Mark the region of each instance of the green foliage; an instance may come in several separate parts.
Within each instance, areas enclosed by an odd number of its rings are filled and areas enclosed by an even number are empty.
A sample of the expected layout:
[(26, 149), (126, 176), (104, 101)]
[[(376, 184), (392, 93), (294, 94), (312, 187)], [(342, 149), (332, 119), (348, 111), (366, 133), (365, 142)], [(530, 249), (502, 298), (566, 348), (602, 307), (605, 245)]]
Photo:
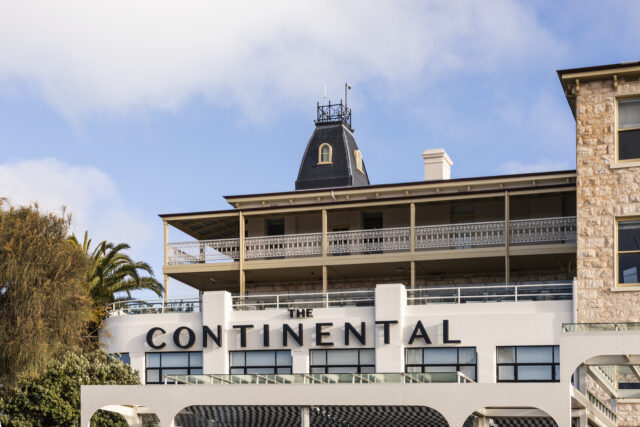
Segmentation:
[[(148, 289), (161, 296), (164, 288), (153, 276), (153, 271), (147, 263), (134, 261), (127, 255), (121, 252), (131, 247), (125, 243), (115, 244), (105, 241), (100, 242), (92, 251), (90, 248), (91, 242), (86, 231), (85, 233), (83, 243), (79, 243), (75, 236), (68, 238), (88, 257), (89, 263), (86, 278), (88, 289), (94, 305), (94, 321), (99, 327), (105, 315), (105, 307), (109, 304), (122, 299), (131, 299), (131, 292), (135, 290)], [(143, 276), (144, 272), (150, 276)]]
[(41, 213), (37, 206), (14, 208), (9, 206), (0, 198), (0, 384), (10, 388), (19, 378), (37, 375), (64, 348), (81, 342), (91, 315), (88, 293), (85, 283), (87, 261), (81, 250), (67, 240), (70, 217)]
[[(79, 426), (80, 408), (80, 385), (139, 384), (139, 376), (129, 366), (99, 350), (84, 353), (77, 348), (65, 354), (61, 359), (53, 362), (41, 375), (34, 379), (22, 379), (15, 388), (0, 398), (0, 420), (3, 426), (27, 427), (38, 426)], [(91, 426), (128, 426), (123, 417), (112, 412), (97, 411), (91, 421)]]

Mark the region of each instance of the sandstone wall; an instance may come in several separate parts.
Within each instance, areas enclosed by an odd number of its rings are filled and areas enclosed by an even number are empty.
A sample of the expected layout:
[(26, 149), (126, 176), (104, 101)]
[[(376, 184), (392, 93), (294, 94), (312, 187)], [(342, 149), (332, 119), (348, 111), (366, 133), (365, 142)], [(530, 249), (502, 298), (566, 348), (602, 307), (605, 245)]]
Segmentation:
[(615, 218), (622, 216), (640, 215), (640, 167), (610, 168), (615, 162), (615, 96), (640, 93), (640, 81), (636, 78), (631, 79), (619, 78), (616, 92), (612, 80), (581, 82), (577, 99), (576, 115), (577, 169), (577, 265), (578, 269), (577, 284), (578, 322), (617, 322), (640, 321), (640, 292), (612, 292), (615, 282), (614, 272), (615, 264), (614, 238)]

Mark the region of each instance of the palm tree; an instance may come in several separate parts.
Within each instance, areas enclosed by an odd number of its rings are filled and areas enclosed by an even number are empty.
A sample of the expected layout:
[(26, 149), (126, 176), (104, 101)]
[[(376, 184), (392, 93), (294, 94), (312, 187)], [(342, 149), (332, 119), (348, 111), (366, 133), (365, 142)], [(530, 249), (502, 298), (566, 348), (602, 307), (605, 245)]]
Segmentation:
[(106, 313), (105, 309), (107, 305), (117, 301), (131, 299), (131, 292), (135, 290), (151, 290), (159, 296), (163, 294), (163, 287), (153, 276), (153, 271), (149, 264), (142, 262), (135, 262), (127, 255), (121, 252), (131, 247), (125, 243), (115, 244), (105, 241), (100, 242), (91, 252), (91, 241), (88, 237), (88, 232), (85, 232), (83, 243), (80, 244), (74, 234), (69, 239), (72, 243), (80, 247), (89, 260), (86, 280), (90, 295), (94, 303), (95, 315), (95, 321), (100, 324)]

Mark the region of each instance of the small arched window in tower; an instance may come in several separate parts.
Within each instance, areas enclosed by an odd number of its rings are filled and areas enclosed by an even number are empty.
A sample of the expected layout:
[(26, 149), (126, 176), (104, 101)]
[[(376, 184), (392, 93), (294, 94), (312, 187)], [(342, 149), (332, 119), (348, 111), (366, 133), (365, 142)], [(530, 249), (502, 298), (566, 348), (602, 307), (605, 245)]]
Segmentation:
[(326, 143), (322, 143), (319, 147), (319, 151), (318, 164), (331, 164), (332, 162), (332, 147), (330, 144)]
[(354, 150), (354, 156), (356, 168), (360, 173), (364, 174), (362, 155), (362, 154), (360, 150)]

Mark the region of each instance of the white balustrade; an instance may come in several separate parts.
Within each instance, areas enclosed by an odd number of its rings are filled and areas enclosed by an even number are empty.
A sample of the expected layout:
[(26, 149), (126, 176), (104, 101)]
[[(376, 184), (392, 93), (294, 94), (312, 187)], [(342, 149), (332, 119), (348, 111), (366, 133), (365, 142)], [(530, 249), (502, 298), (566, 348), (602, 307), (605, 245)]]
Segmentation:
[[(504, 221), (422, 226), (415, 227), (415, 248), (419, 250), (440, 249), (461, 249), (479, 247), (502, 246), (505, 242), (505, 225)], [(333, 255), (362, 254), (401, 251), (408, 251), (410, 247), (410, 227), (327, 232), (327, 254)], [(322, 255), (322, 233), (317, 233), (251, 237), (245, 239), (245, 259), (260, 259), (317, 256)], [(547, 242), (561, 242), (576, 241), (576, 217), (561, 217), (520, 220), (512, 220), (509, 224), (510, 244), (517, 245)], [(170, 265), (232, 261), (239, 259), (239, 239), (225, 239), (172, 243), (168, 245)]]
[(327, 253), (332, 254), (366, 253), (410, 250), (410, 228), (404, 227), (402, 228), (394, 228), (363, 230), (343, 231), (331, 232), (327, 233), (328, 242)]
[(568, 241), (576, 239), (576, 217), (558, 217), (556, 218), (530, 219), (524, 220), (514, 220), (510, 221), (510, 244), (520, 244), (557, 241)]
[(169, 265), (182, 264), (204, 263), (237, 260), (239, 257), (239, 238), (232, 238), (230, 239), (225, 239), (207, 240), (187, 242), (169, 243), (168, 247)]
[(458, 224), (423, 226), (416, 227), (415, 231), (416, 237), (416, 249), (455, 248), (467, 248), (477, 246), (497, 246), (504, 245), (504, 221), (495, 221), (493, 222), (485, 222)]
[(309, 256), (322, 255), (322, 233), (310, 233), (308, 234), (298, 234), (274, 236), (253, 237), (245, 239), (246, 250), (245, 255), (245, 259), (272, 258)]

